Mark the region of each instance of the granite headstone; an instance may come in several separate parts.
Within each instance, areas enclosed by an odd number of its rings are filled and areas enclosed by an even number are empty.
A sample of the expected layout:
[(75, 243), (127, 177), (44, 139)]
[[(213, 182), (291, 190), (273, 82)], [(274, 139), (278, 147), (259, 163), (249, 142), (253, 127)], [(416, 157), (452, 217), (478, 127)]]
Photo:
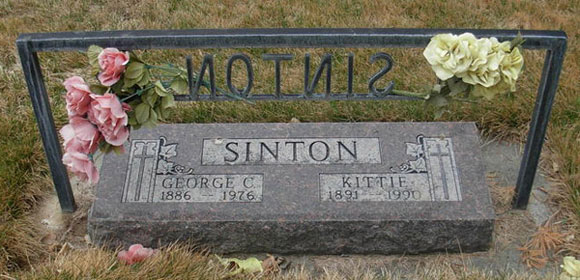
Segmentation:
[(221, 253), (245, 252), (342, 254), (347, 253), (416, 253), (438, 251), (475, 251), (488, 249), (491, 241), (494, 215), (480, 154), (479, 135), (474, 123), (326, 123), (172, 124), (134, 131), (123, 155), (109, 154), (105, 157), (94, 203), (89, 215), (89, 234), (97, 244), (124, 245), (138, 243), (154, 247), (177, 240), (192, 240)]

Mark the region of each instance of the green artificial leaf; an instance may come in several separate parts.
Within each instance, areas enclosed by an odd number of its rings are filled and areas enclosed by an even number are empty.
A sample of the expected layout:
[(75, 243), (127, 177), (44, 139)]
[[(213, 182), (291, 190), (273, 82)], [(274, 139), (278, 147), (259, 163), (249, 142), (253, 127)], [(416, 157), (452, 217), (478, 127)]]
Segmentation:
[(166, 65), (158, 67), (154, 67), (154, 68), (165, 76), (172, 77), (177, 77), (181, 75), (185, 70), (174, 66), (175, 65), (169, 64)]
[(87, 51), (87, 55), (91, 69), (91, 74), (94, 75), (98, 74), (100, 70), (100, 67), (98, 63), (98, 57), (100, 53), (104, 50), (100, 47), (95, 45), (91, 45), (88, 49)]
[[(127, 103), (131, 106), (129, 107), (134, 108), (143, 102), (139, 99), (134, 99), (132, 100), (128, 102)], [(128, 112), (130, 113), (128, 114), (134, 114), (135, 111), (133, 110)]]
[(123, 88), (129, 88), (133, 86), (142, 80), (143, 77), (145, 72), (145, 66), (143, 63), (137, 62), (130, 62), (127, 67), (124, 74), (124, 84)]
[(150, 108), (149, 113), (149, 119), (142, 125), (148, 128), (152, 128), (158, 125), (158, 118), (157, 114), (153, 108)]
[(158, 111), (159, 114), (164, 120), (170, 117), (172, 110), (169, 108), (163, 108), (162, 106), (158, 106), (159, 110)]
[(488, 88), (485, 87), (480, 85), (475, 85), (477, 86), (474, 86), (472, 91), (471, 94), (475, 97), (482, 97), (487, 100), (492, 100), (499, 92), (498, 93), (499, 88), (497, 86), (493, 86)]
[(449, 103), (448, 99), (444, 96), (440, 95), (431, 95), (427, 101), (426, 99), (426, 103), (435, 107), (440, 108), (448, 105)]
[(148, 121), (150, 117), (150, 107), (145, 103), (140, 103), (140, 104), (135, 107), (134, 106), (135, 111), (135, 115), (137, 122), (137, 123), (142, 124)]
[(230, 276), (236, 275), (242, 273), (253, 274), (251, 273), (263, 272), (262, 263), (261, 261), (254, 257), (248, 258), (243, 260), (236, 258), (223, 258), (223, 259), (216, 255), (219, 262), (228, 269), (230, 270), (229, 275)]
[(189, 94), (189, 87), (187, 81), (180, 78), (177, 78), (173, 80), (170, 86), (170, 88), (176, 92), (178, 94), (185, 94), (183, 95)]
[(124, 149), (123, 148), (122, 146), (113, 146), (111, 145), (113, 153), (114, 151), (115, 153), (115, 154), (119, 155), (123, 154)]
[(104, 144), (99, 145), (99, 150), (103, 153), (109, 153), (112, 149), (112, 145), (108, 144), (110, 143), (104, 142), (102, 143)]
[(437, 94), (441, 93), (442, 89), (443, 88), (441, 84), (435, 84), (431, 90), (432, 92)]
[(125, 83), (124, 79), (120, 79), (120, 80), (111, 86), (111, 91), (115, 93), (122, 92), (124, 88), (125, 89), (129, 87), (125, 87)]
[(169, 95), (167, 91), (163, 85), (162, 85), (161, 81), (156, 81), (154, 85), (155, 85), (155, 90), (159, 96), (164, 97)]
[(510, 42), (510, 53), (514, 48), (518, 48), (521, 47), (522, 44), (526, 41), (521, 34), (522, 33), (518, 31), (518, 33), (516, 37)]
[(158, 123), (158, 118), (157, 114), (153, 108), (150, 108), (150, 113), (149, 122), (151, 122)]
[[(179, 74), (179, 78), (185, 81), (189, 80), (188, 79), (187, 70), (183, 68), (180, 68), (181, 72), (181, 74)], [(194, 78), (194, 82), (197, 79), (196, 74), (197, 73), (193, 72)]]
[(140, 80), (144, 73), (145, 67), (146, 66), (142, 63), (138, 62), (130, 62), (127, 66), (127, 67), (124, 74), (126, 79), (135, 79)]
[(135, 61), (140, 62), (142, 63), (143, 61), (139, 58), (137, 54), (136, 55), (133, 51), (129, 51), (129, 55), (130, 61)]
[(103, 95), (108, 89), (108, 87), (101, 85), (90, 85), (89, 87), (91, 92), (96, 94)]
[(129, 112), (131, 113), (128, 113), (128, 123), (130, 126), (134, 126), (138, 124), (138, 123), (136, 119), (135, 114), (133, 112)]
[(137, 84), (138, 85), (143, 88), (144, 87), (150, 82), (150, 76), (151, 78), (150, 71), (147, 69), (145, 69), (142, 77), (141, 80), (138, 81)]
[(469, 84), (468, 84), (464, 82), (460, 79), (454, 77), (446, 81), (449, 88), (449, 95), (452, 96), (456, 96), (462, 93), (464, 93), (468, 90)]
[(117, 91), (116, 94), (119, 98), (123, 99), (125, 97), (131, 96), (133, 94), (137, 91), (137, 89), (133, 87), (129, 88), (127, 88), (121, 91)]
[(160, 106), (159, 106), (155, 108), (155, 112), (157, 113), (158, 117), (159, 120), (164, 121), (166, 120), (167, 116), (167, 110), (164, 109)]
[(123, 89), (126, 89), (132, 87), (138, 83), (140, 81), (138, 80), (134, 80), (123, 78), (125, 79), (119, 81), (123, 81)]
[(149, 90), (144, 94), (141, 97), (141, 99), (151, 107), (154, 107), (159, 97), (153, 89)]
[(172, 107), (175, 107), (176, 103), (175, 105), (174, 96), (171, 94), (166, 95), (168, 96), (162, 97), (161, 102), (161, 106), (164, 110), (165, 109)]

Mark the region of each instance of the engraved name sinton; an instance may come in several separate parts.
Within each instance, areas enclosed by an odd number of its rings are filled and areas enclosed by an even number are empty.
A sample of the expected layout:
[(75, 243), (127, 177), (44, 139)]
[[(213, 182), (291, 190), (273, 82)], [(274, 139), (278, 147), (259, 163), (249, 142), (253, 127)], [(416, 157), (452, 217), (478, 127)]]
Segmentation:
[(231, 165), (264, 164), (345, 164), (368, 163), (381, 163), (379, 142), (377, 138), (301, 138), (273, 139), (204, 139), (202, 158), (202, 165)]

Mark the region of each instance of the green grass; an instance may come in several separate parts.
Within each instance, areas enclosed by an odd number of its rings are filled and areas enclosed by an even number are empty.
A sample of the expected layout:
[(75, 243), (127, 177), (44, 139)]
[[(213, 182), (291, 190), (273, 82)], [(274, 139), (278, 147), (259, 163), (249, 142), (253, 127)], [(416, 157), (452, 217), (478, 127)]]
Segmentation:
[[(580, 99), (579, 95), (580, 55), (578, 40), (580, 33), (580, 2), (572, 0), (548, 1), (467, 1), (463, 3), (436, 1), (291, 1), (284, 5), (275, 2), (249, 1), (208, 1), (146, 0), (140, 1), (0, 0), (0, 270), (24, 267), (30, 262), (36, 263), (44, 248), (38, 241), (37, 233), (27, 219), (39, 199), (53, 190), (14, 43), (18, 33), (78, 30), (286, 27), (372, 27), (563, 29), (569, 36), (568, 50), (547, 137), (544, 166), (553, 179), (560, 183), (551, 198), (562, 211), (560, 218), (568, 231), (576, 234), (567, 244), (567, 249), (580, 254), (580, 217)], [(295, 117), (305, 122), (401, 121), (433, 121), (432, 110), (417, 102), (262, 102), (252, 105), (236, 102), (214, 103), (182, 103), (171, 117), (172, 122), (286, 122)], [(197, 66), (203, 52), (216, 53), (217, 84), (225, 88), (224, 78), (225, 60), (232, 53), (242, 51), (252, 56), (256, 73), (255, 92), (274, 92), (272, 62), (265, 63), (258, 57), (264, 52), (293, 53), (296, 59), (284, 65), (282, 86), (285, 92), (302, 92), (302, 61), (305, 52), (311, 52), (313, 68), (324, 52), (333, 52), (333, 91), (345, 90), (345, 78), (339, 78), (345, 71), (344, 55), (352, 50), (356, 54), (355, 89), (365, 93), (367, 77), (379, 67), (368, 63), (369, 56), (377, 50), (325, 49), (256, 49), (252, 50), (187, 50), (151, 51), (142, 54), (145, 59), (155, 63), (173, 62), (183, 65), (185, 55), (193, 55)], [(453, 121), (465, 120), (476, 121), (483, 134), (523, 142), (528, 127), (542, 66), (543, 51), (525, 51), (526, 68), (515, 95), (476, 105), (464, 104), (453, 105), (443, 119)], [(41, 53), (41, 59), (57, 127), (62, 126), (66, 120), (61, 82), (73, 73), (89, 78), (87, 63), (82, 53)], [(394, 57), (395, 67), (387, 76), (397, 82), (397, 88), (418, 91), (436, 79), (421, 54), (421, 50), (381, 49)], [(234, 76), (235, 84), (242, 84), (244, 76)]]

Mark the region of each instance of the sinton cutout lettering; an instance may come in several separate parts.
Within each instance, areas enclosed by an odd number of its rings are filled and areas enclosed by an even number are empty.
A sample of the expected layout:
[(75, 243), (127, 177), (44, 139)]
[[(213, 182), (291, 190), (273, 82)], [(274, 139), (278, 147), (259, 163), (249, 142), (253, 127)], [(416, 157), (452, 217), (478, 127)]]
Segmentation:
[[(227, 61), (226, 74), (226, 84), (232, 94), (247, 96), (250, 94), (254, 84), (254, 71), (250, 57), (242, 53), (231, 55)], [(312, 80), (310, 80), (310, 54), (307, 53), (304, 58), (304, 95), (311, 96), (314, 91), (324, 72), (326, 72), (325, 83), (325, 94), (331, 94), (332, 67), (332, 55), (328, 54), (323, 55), (320, 64), (313, 74)], [(381, 60), (384, 61), (384, 65), (375, 73), (369, 77), (368, 84), (369, 93), (376, 95), (383, 96), (389, 94), (394, 86), (394, 82), (390, 81), (384, 89), (377, 88), (375, 84), (392, 69), (394, 62), (390, 55), (383, 52), (374, 53), (370, 58), (370, 62), (373, 64)], [(212, 94), (216, 94), (214, 59), (213, 54), (205, 54), (198, 72), (199, 74), (195, 81), (192, 94), (198, 96), (206, 72), (208, 72), (210, 88)], [(265, 54), (261, 57), (265, 61), (273, 61), (275, 72), (276, 95), (281, 96), (281, 67), (283, 61), (288, 61), (293, 59), (295, 55), (289, 54)], [(243, 88), (236, 87), (232, 82), (232, 76), (233, 66), (236, 61), (241, 61), (245, 67), (246, 77), (246, 81)], [(354, 67), (354, 54), (349, 53), (348, 58), (347, 73), (347, 94), (353, 94)]]

